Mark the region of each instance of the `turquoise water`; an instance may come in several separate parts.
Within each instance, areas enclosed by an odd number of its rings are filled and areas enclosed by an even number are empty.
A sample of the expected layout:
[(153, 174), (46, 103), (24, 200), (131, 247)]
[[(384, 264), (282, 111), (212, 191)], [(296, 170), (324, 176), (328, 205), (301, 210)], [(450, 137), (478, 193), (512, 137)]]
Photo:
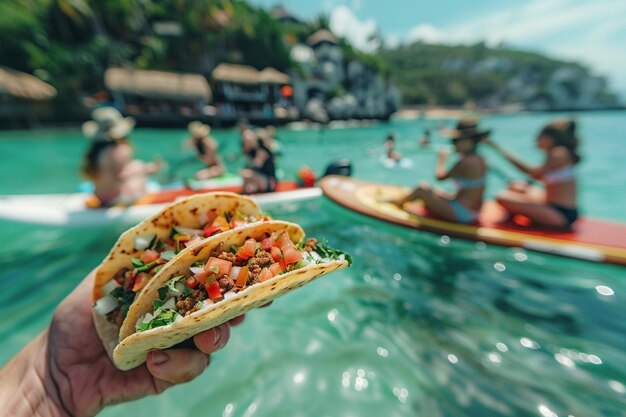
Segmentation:
[[(325, 277), (277, 301), (269, 308), (251, 312), (243, 325), (233, 330), (230, 344), (213, 358), (212, 366), (197, 380), (161, 395), (107, 409), (101, 415), (351, 416), (623, 416), (626, 405), (626, 269), (405, 230), (363, 218), (322, 199), (267, 207), (274, 216), (301, 223), (310, 236), (326, 236), (331, 243), (354, 254), (354, 267)], [(0, 226), (8, 243), (0, 248), (0, 281), (5, 285), (0, 297), (0, 363), (4, 363), (47, 325), (56, 304), (102, 259), (122, 229), (94, 233), (30, 227), (3, 222)], [(432, 178), (436, 155), (416, 147), (425, 121), (397, 121), (368, 127), (318, 131), (278, 131), (285, 151), (279, 163), (285, 178), (290, 178), (304, 162), (320, 173), (329, 160), (341, 157), (352, 159), (355, 177), (405, 185)], [(0, 194), (75, 191), (81, 180), (76, 173), (86, 144), (77, 130), (29, 132), (0, 132)], [(626, 222), (626, 173), (623, 168), (626, 119), (624, 112), (578, 114), (583, 140), (584, 161), (580, 168), (581, 205), (586, 215)], [(494, 140), (505, 143), (530, 161), (539, 161), (542, 155), (532, 147), (534, 135), (542, 124), (556, 115), (534, 114), (484, 118), (483, 124), (494, 129)], [(192, 162), (177, 164), (192, 155), (180, 147), (185, 131), (139, 129), (133, 137), (140, 158), (163, 157), (175, 169), (174, 177), (184, 176), (198, 167)], [(398, 148), (413, 165), (406, 169), (385, 169), (380, 162), (383, 135), (392, 129), (398, 132)], [(235, 132), (216, 131), (230, 169), (236, 169), (244, 162), (235, 158), (238, 142)], [(511, 175), (516, 174), (494, 154), (484, 151), (489, 161)], [(493, 195), (505, 181), (495, 174), (490, 179), (488, 193)], [(436, 147), (444, 141), (435, 135)]]

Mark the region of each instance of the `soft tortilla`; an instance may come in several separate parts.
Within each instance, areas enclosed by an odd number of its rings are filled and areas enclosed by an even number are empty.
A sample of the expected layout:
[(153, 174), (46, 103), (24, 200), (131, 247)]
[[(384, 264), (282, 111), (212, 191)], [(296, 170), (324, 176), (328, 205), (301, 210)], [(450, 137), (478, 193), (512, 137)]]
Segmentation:
[[(115, 275), (120, 269), (127, 267), (139, 251), (134, 248), (135, 237), (154, 232), (159, 240), (168, 237), (173, 227), (177, 226), (189, 228), (198, 228), (202, 226), (201, 217), (206, 215), (209, 211), (215, 209), (220, 213), (237, 210), (245, 216), (261, 216), (261, 209), (252, 198), (229, 192), (213, 192), (195, 195), (176, 202), (166, 207), (160, 212), (145, 220), (122, 234), (107, 256), (97, 269), (92, 296), (93, 302), (103, 296), (103, 288)], [(119, 339), (119, 330), (116, 325), (94, 311), (93, 313), (96, 330), (109, 354), (111, 354)], [(138, 293), (134, 300), (140, 299)], [(208, 239), (215, 238), (218, 234)]]
[(206, 260), (213, 249), (222, 241), (227, 248), (231, 245), (242, 245), (248, 237), (258, 238), (267, 232), (287, 232), (294, 243), (304, 239), (304, 232), (297, 224), (279, 221), (270, 221), (257, 224), (253, 224), (220, 234), (217, 239), (208, 240), (181, 253), (174, 261), (169, 263), (144, 289), (139, 298), (131, 307), (120, 332), (121, 340), (113, 352), (113, 360), (118, 369), (129, 370), (145, 362), (150, 351), (157, 349), (165, 349), (183, 341), (203, 331), (217, 326), (254, 308), (262, 305), (325, 274), (349, 266), (347, 261), (334, 260), (324, 264), (311, 264), (305, 267), (251, 286), (238, 293), (233, 297), (197, 311), (170, 325), (136, 333), (135, 324), (145, 313), (152, 312), (153, 301), (159, 299), (158, 291), (169, 279), (187, 272), (190, 265), (199, 260)]

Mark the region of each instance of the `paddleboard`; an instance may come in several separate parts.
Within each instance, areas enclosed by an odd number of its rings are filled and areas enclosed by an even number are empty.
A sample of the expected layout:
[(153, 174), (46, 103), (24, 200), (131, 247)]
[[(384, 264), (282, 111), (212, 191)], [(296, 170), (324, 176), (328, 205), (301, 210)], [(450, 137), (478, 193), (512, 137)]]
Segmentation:
[(416, 202), (405, 205), (403, 210), (392, 204), (382, 201), (401, 197), (411, 190), (407, 188), (361, 181), (346, 177), (330, 176), (322, 179), (320, 185), (324, 194), (331, 200), (338, 204), (361, 214), (404, 227), (493, 244), (512, 247), (518, 247), (568, 257), (592, 261), (626, 265), (626, 224), (617, 223), (588, 218), (580, 218), (574, 225), (573, 230), (560, 230), (519, 225), (511, 222), (503, 208), (494, 202), (486, 202), (480, 214), (478, 224), (470, 226), (429, 217), (422, 205)]
[[(134, 204), (128, 207), (88, 208), (87, 204), (93, 194), (87, 193), (20, 195), (10, 195), (0, 196), (0, 220), (35, 225), (76, 228), (97, 227), (115, 225), (127, 225), (134, 224), (156, 213), (167, 204), (185, 196), (212, 191), (229, 191), (236, 192), (241, 191), (241, 187), (224, 187), (211, 189), (193, 190), (187, 188), (175, 189), (167, 189), (157, 192), (148, 194)], [(321, 196), (321, 190), (315, 187), (307, 188), (299, 188), (295, 182), (279, 182), (277, 193), (257, 194), (253, 196), (263, 208), (279, 203), (315, 198)]]
[(389, 158), (384, 154), (379, 156), (379, 161), (385, 168), (389, 169), (400, 168), (404, 169), (408, 169), (413, 167), (413, 161), (407, 158), (401, 158), (400, 160), (396, 160)]

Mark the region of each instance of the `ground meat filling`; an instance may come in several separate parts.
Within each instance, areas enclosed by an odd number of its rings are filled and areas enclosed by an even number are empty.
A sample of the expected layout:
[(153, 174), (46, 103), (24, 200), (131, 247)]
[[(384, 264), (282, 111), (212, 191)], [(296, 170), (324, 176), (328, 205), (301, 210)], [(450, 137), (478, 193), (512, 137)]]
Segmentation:
[(261, 272), (264, 267), (268, 267), (272, 264), (273, 260), (270, 253), (263, 250), (261, 250), (256, 253), (254, 257), (250, 258), (247, 265), (248, 265), (249, 279), (248, 277), (247, 285), (252, 285), (258, 283), (258, 278)]
[(302, 249), (308, 252), (316, 251), (317, 250), (317, 246), (318, 240), (315, 238), (310, 238), (306, 239), (304, 248)]
[(208, 298), (207, 292), (204, 287), (199, 287), (198, 289), (194, 290), (192, 294), (184, 298), (178, 300), (176, 303), (177, 312), (183, 316), (187, 316), (194, 312), (199, 310), (198, 303)]
[(219, 278), (218, 282), (220, 286), (220, 290), (222, 295), (231, 290), (235, 285), (233, 279), (226, 275), (224, 275), (220, 278)]

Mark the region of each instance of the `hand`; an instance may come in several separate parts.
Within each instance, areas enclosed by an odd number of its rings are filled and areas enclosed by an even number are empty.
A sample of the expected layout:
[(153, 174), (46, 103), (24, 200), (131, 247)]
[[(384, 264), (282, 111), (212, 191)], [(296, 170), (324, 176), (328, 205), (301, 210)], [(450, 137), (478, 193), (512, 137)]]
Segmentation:
[[(97, 334), (92, 320), (91, 293), (94, 276), (93, 272), (58, 306), (49, 329), (28, 346), (1, 371), (0, 382), (7, 382), (1, 390), (7, 390), (13, 376), (15, 386), (14, 398), (23, 403), (28, 399), (18, 397), (19, 373), (25, 362), (40, 376), (43, 393), (29, 391), (32, 398), (41, 399), (47, 409), (52, 408), (49, 404), (57, 404), (51, 415), (69, 414), (79, 416), (94, 415), (105, 406), (159, 393), (176, 384), (189, 381), (200, 375), (210, 362), (210, 354), (224, 347), (230, 336), (230, 326), (242, 323), (244, 316), (237, 317), (229, 322), (196, 335), (193, 340), (197, 349), (190, 348), (172, 349), (150, 352), (146, 363), (130, 371), (119, 371), (111, 362)], [(23, 415), (34, 415), (37, 408), (30, 403), (30, 412)]]

